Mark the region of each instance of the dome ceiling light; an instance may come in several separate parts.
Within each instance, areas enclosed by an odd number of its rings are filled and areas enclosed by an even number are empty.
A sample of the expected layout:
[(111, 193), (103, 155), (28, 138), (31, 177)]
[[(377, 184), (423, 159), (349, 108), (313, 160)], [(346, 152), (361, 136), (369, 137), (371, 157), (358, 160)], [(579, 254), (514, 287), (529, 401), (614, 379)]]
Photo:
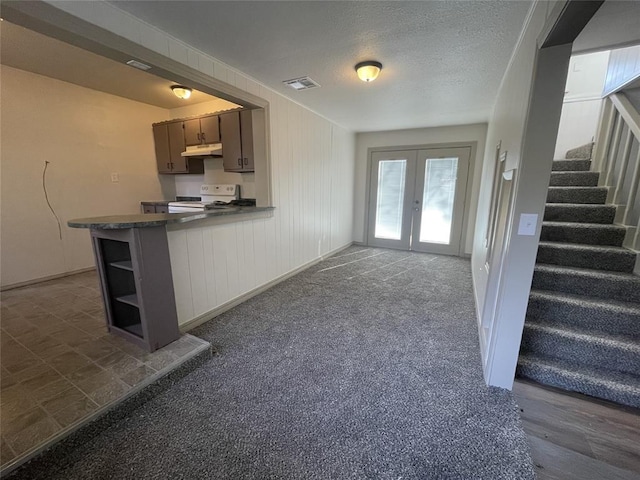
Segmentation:
[(357, 74), (360, 79), (365, 82), (371, 82), (377, 78), (382, 68), (382, 63), (375, 61), (365, 61), (357, 64), (355, 67)]
[(181, 99), (187, 99), (191, 96), (192, 90), (191, 88), (180, 85), (174, 85), (170, 87), (172, 88), (171, 89), (176, 96)]

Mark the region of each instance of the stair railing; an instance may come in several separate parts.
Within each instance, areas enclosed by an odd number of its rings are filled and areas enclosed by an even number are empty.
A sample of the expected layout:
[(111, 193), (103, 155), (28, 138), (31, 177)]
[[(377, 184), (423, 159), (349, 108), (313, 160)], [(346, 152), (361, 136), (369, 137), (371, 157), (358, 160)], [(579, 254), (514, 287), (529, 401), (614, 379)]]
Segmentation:
[(623, 246), (640, 252), (640, 197), (639, 193), (640, 181), (640, 114), (623, 93), (614, 93), (604, 98), (593, 155), (592, 170), (601, 172), (599, 185), (609, 187), (607, 203), (612, 203), (618, 206), (614, 223), (627, 227), (627, 233)]

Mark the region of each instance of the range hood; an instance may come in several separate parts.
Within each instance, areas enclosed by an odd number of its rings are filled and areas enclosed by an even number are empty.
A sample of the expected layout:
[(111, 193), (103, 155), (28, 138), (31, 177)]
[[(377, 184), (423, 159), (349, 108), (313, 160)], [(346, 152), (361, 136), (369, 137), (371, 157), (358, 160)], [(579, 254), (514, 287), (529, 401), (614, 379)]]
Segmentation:
[(222, 157), (222, 143), (216, 143), (214, 144), (201, 145), (193, 146), (187, 146), (185, 151), (181, 153), (181, 157)]

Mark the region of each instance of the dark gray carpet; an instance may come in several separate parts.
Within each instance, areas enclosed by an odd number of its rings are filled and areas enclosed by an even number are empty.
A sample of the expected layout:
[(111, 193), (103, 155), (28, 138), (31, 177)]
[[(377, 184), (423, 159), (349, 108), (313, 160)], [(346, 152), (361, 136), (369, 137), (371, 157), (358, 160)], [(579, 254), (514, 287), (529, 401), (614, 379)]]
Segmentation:
[(469, 261), (464, 259), (360, 247), (352, 247), (248, 301), (192, 332), (210, 341), (219, 355), (84, 445), (53, 461), (44, 456), (21, 472), (33, 478), (62, 479), (364, 479), (534, 479), (534, 474), (515, 402), (509, 391), (485, 386), (482, 376)]
[[(598, 185), (599, 172), (584, 172), (588, 165), (579, 160), (554, 161), (552, 175), (539, 245), (517, 371), (518, 375), (538, 382), (635, 407), (640, 407), (640, 293), (640, 277), (633, 274), (637, 253), (622, 247), (626, 229), (614, 224), (616, 205), (605, 205), (606, 195), (601, 187), (584, 185)], [(591, 143), (567, 153), (567, 157), (583, 158), (593, 148)]]

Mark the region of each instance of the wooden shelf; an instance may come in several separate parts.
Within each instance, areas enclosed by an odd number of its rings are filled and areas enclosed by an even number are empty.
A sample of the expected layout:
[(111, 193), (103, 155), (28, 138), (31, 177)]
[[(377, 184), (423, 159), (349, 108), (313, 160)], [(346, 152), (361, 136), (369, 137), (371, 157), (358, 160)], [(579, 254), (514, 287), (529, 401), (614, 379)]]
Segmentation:
[(111, 266), (120, 269), (129, 271), (133, 271), (133, 268), (132, 261), (128, 260), (129, 261), (124, 261), (112, 262), (108, 264)]
[(138, 299), (138, 298), (137, 294), (132, 294), (130, 295), (116, 297), (115, 300), (120, 302), (123, 303), (128, 304), (137, 308), (139, 308)]

